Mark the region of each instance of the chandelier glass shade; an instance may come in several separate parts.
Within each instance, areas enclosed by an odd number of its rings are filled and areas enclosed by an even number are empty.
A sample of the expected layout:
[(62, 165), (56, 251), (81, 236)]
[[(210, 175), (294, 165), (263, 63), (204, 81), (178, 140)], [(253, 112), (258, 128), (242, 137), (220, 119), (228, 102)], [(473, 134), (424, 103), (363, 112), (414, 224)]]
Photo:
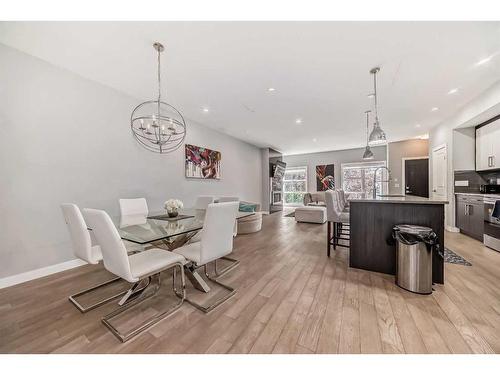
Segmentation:
[(368, 143), (368, 139), (369, 123), (369, 113), (372, 111), (368, 110), (366, 112), (365, 110), (366, 118), (366, 138), (367, 142), (364, 153), (362, 158), (365, 160), (370, 160), (374, 158), (373, 152), (372, 152), (370, 147)]
[(370, 73), (373, 74), (374, 84), (374, 98), (375, 116), (375, 120), (373, 128), (370, 134), (368, 139), (368, 143), (370, 146), (383, 145), (387, 143), (386, 137), (385, 133), (380, 126), (378, 115), (378, 105), (377, 86), (376, 75), (380, 70), (379, 66), (370, 70)]
[(158, 84), (158, 95), (157, 99), (144, 102), (135, 107), (131, 115), (131, 130), (136, 140), (145, 148), (151, 151), (161, 153), (168, 153), (173, 151), (180, 147), (185, 140), (186, 132), (186, 124), (183, 116), (175, 107), (161, 100), (161, 84), (160, 61), (160, 55), (164, 50), (164, 46), (159, 43), (154, 43), (153, 47), (157, 51), (158, 57), (158, 68), (157, 72)]

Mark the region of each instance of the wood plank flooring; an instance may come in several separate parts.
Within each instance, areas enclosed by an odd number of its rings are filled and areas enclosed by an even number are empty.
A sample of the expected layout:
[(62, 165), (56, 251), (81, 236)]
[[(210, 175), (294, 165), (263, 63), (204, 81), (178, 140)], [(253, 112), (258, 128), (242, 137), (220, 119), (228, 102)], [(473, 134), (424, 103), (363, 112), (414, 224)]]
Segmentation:
[[(325, 245), (326, 225), (299, 223), (278, 213), (264, 217), (263, 229), (260, 233), (238, 236), (235, 240), (234, 257), (240, 259), (241, 265), (220, 280), (237, 288), (237, 295), (209, 314), (204, 314), (185, 303), (178, 312), (123, 345), (100, 323), (100, 317), (117, 307), (112, 303), (85, 314), (80, 313), (67, 301), (67, 295), (112, 277), (100, 266), (85, 266), (12, 287), (0, 290), (0, 352), (7, 353), (500, 353), (500, 254), (484, 247), (480, 242), (456, 233), (446, 233), (446, 245), (472, 263), (473, 267), (445, 264), (446, 285), (437, 285), (433, 294), (427, 297), (413, 294), (396, 287), (392, 276), (348, 268), (348, 249), (340, 249), (327, 259)], [(130, 312), (129, 324), (158, 311), (172, 300), (169, 280), (166, 275), (159, 295)], [(118, 284), (104, 292), (108, 293), (127, 285)]]

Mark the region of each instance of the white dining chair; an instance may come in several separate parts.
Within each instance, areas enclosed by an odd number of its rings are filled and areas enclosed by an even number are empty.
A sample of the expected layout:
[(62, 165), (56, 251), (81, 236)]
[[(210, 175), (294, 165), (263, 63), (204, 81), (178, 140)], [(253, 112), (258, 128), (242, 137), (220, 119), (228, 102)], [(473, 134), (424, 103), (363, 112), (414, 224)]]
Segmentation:
[[(342, 211), (341, 206), (338, 201), (340, 195), (336, 192), (328, 189), (325, 193), (325, 201), (327, 212), (327, 256), (330, 257), (330, 251), (332, 244), (335, 251), (337, 246), (345, 247), (349, 248), (349, 245), (346, 245), (339, 242), (341, 240), (349, 242), (350, 238), (350, 232), (348, 228), (350, 220), (348, 212)], [(332, 226), (333, 228), (333, 234), (332, 231)]]
[[(146, 222), (142, 225), (147, 229), (148, 225), (146, 220), (149, 213), (147, 202), (145, 198), (134, 198), (130, 199), (119, 199), (120, 217), (122, 227), (124, 223), (138, 221), (142, 220)], [(149, 246), (144, 246), (134, 243), (130, 241), (125, 241), (126, 246), (129, 252), (138, 252), (151, 247)]]
[(200, 210), (206, 210), (209, 204), (214, 203), (215, 198), (212, 196), (198, 196), (195, 203), (195, 209)]
[(136, 198), (132, 199), (119, 199), (120, 213), (121, 216), (148, 216), (149, 212), (147, 202), (145, 198)]
[[(233, 269), (237, 266), (239, 265), (239, 261), (233, 258), (225, 256), (226, 257), (223, 257), (224, 260), (230, 262), (230, 265), (218, 272), (216, 270), (218, 278), (222, 276)], [(239, 197), (233, 197), (227, 196), (229, 197), (219, 197), (217, 202), (219, 203), (230, 202), (240, 202), (240, 201)], [(233, 237), (236, 237), (238, 233), (238, 222), (236, 218), (234, 225), (233, 232)]]
[[(90, 264), (97, 265), (102, 259), (102, 255), (100, 246), (92, 243), (92, 239), (84, 219), (80, 210), (76, 204), (65, 203), (61, 205), (62, 213), (70, 234), (74, 255), (78, 258)], [(96, 302), (88, 306), (84, 306), (76, 300), (79, 297), (85, 295), (98, 289), (105, 286), (121, 280), (118, 276), (110, 280), (81, 291), (68, 297), (69, 300), (80, 312), (85, 313), (102, 305), (124, 294), (126, 290)]]
[[(117, 230), (106, 211), (92, 209), (84, 209), (83, 214), (88, 224), (92, 229), (101, 248), (105, 268), (121, 278), (134, 284), (119, 302), (120, 308), (103, 317), (102, 321), (111, 331), (117, 337), (124, 342), (149, 328), (174, 312), (181, 306), (185, 298), (185, 282), (183, 265), (187, 262), (182, 255), (155, 248), (134, 254), (129, 256)], [(160, 287), (160, 272), (173, 268), (181, 271), (181, 291), (177, 290), (175, 272), (173, 272), (173, 286), (174, 294), (179, 298), (179, 302), (167, 310), (160, 312), (126, 332), (122, 333), (112, 324), (111, 319), (120, 315), (132, 306), (156, 294)], [(154, 286), (151, 293), (147, 293), (152, 281)]]
[(206, 215), (200, 242), (190, 243), (174, 250), (174, 252), (183, 256), (191, 263), (187, 266), (194, 270), (201, 267), (204, 267), (205, 274), (208, 279), (228, 291), (225, 295), (213, 302), (208, 304), (208, 306), (203, 306), (186, 297), (186, 301), (204, 312), (209, 312), (235, 294), (235, 289), (220, 282), (208, 273), (207, 264), (214, 262), (215, 270), (217, 266), (217, 260), (231, 253), (233, 249), (233, 227), (239, 205), (238, 202), (226, 202), (224, 203), (210, 204), (207, 209)]

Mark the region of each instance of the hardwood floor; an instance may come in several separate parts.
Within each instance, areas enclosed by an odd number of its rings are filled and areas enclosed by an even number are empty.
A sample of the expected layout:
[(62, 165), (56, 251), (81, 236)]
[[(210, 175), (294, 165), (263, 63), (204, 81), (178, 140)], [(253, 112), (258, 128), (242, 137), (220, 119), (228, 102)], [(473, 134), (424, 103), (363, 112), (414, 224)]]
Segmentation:
[[(436, 285), (434, 293), (428, 297), (412, 294), (395, 286), (391, 276), (348, 268), (348, 250), (343, 248), (333, 252), (331, 258), (326, 257), (326, 225), (295, 223), (293, 218), (282, 217), (279, 213), (264, 217), (263, 231), (254, 234), (238, 236), (235, 240), (234, 257), (241, 260), (241, 265), (221, 280), (237, 288), (237, 295), (206, 316), (186, 303), (179, 311), (129, 342), (122, 344), (101, 324), (100, 317), (116, 307), (112, 303), (85, 314), (79, 313), (67, 300), (68, 295), (111, 277), (101, 266), (85, 266), (12, 287), (0, 290), (0, 352), (7, 353), (327, 353), (500, 353), (500, 254), (484, 247), (480, 242), (456, 233), (446, 233), (446, 246), (473, 263), (472, 267), (449, 264), (445, 266), (445, 285)], [(161, 294), (131, 311), (127, 324), (156, 312), (171, 300), (170, 280), (165, 280)], [(111, 288), (125, 287), (118, 284)]]

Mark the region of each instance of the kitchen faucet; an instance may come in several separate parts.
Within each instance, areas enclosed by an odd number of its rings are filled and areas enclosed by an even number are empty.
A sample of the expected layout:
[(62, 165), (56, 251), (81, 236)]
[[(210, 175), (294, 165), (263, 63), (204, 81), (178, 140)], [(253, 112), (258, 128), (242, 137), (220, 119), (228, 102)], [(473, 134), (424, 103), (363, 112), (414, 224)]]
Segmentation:
[(379, 182), (390, 182), (391, 180), (391, 172), (387, 167), (383, 166), (376, 168), (374, 174), (374, 178), (373, 195), (373, 199), (376, 199), (377, 195), (377, 173), (379, 169), (383, 169), (387, 170), (388, 174), (388, 180), (382, 181)]

